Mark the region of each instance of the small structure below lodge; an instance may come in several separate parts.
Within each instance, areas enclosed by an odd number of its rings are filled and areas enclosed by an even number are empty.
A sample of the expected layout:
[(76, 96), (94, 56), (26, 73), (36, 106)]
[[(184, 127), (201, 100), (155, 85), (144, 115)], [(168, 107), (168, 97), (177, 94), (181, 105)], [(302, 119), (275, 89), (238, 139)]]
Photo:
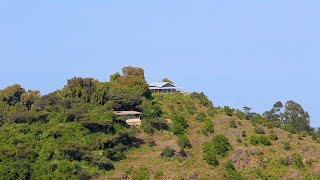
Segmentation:
[(149, 84), (149, 88), (152, 93), (180, 93), (181, 91), (181, 89), (177, 87), (172, 83), (168, 82), (160, 82), (158, 83), (153, 83)]
[(126, 123), (130, 126), (141, 126), (141, 112), (133, 111), (115, 111), (114, 113), (119, 117), (123, 117), (126, 121)]

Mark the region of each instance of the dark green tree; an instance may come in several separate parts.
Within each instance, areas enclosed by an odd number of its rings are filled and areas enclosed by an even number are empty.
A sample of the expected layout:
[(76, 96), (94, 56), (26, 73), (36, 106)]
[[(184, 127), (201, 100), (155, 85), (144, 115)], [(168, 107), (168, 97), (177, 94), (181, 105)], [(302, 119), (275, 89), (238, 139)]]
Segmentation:
[(114, 82), (120, 77), (122, 76), (118, 73), (116, 73), (111, 75), (110, 76), (110, 82)]
[(2, 90), (0, 90), (0, 100), (7, 103), (11, 106), (11, 105), (15, 105), (20, 102), (22, 93), (25, 93), (25, 89), (20, 86), (22, 85), (15, 84), (13, 85), (8, 87)]
[(266, 111), (262, 114), (267, 120), (275, 122), (281, 122), (282, 118), (282, 111), (281, 111), (283, 107), (283, 104), (279, 101), (274, 104), (272, 109), (268, 111)]
[(295, 130), (300, 131), (309, 131), (310, 129), (310, 117), (308, 113), (303, 109), (301, 105), (291, 100), (285, 104), (285, 109), (283, 115), (283, 124), (291, 124), (294, 128)]

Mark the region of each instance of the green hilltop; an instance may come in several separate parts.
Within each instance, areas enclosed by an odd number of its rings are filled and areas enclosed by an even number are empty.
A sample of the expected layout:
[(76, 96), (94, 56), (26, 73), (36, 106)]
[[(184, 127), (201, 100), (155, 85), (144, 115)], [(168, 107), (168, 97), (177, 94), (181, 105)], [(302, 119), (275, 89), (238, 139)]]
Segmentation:
[[(118, 73), (111, 75), (109, 82), (101, 82), (92, 78), (73, 78), (60, 90), (41, 96), (38, 90), (26, 90), (17, 84), (8, 87), (0, 91), (0, 179), (142, 179), (305, 179), (320, 179), (320, 132), (310, 127), (310, 116), (297, 102), (289, 101), (284, 104), (277, 102), (272, 108), (261, 115), (251, 111), (251, 107), (245, 107), (241, 110), (228, 107), (215, 107), (204, 93), (151, 93), (143, 69), (129, 66), (122, 69), (122, 74)], [(127, 124), (124, 118), (116, 115), (113, 111), (138, 111), (142, 114), (141, 126), (131, 127)], [(165, 78), (164, 82), (173, 83), (169, 79)]]

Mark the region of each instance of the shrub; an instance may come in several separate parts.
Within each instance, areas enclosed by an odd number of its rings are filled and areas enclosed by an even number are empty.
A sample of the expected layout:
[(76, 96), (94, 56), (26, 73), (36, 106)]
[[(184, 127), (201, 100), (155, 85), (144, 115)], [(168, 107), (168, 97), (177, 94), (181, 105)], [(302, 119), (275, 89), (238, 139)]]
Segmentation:
[(205, 120), (206, 116), (202, 111), (201, 113), (200, 113), (196, 116), (196, 120), (200, 122), (203, 122)]
[(278, 140), (278, 136), (276, 134), (272, 133), (270, 135), (270, 139), (275, 141)]
[(216, 113), (215, 110), (216, 109), (210, 108), (210, 110), (209, 108), (207, 112), (209, 116), (214, 117)]
[(291, 150), (291, 146), (289, 142), (284, 142), (284, 149), (287, 150)]
[(290, 162), (289, 158), (284, 158), (280, 157), (279, 159), (279, 163), (285, 166), (289, 166), (290, 164)]
[(149, 138), (145, 140), (146, 144), (150, 147), (152, 147), (157, 146), (155, 140), (153, 138)]
[(191, 148), (191, 145), (189, 140), (187, 136), (185, 135), (179, 135), (178, 138), (178, 143), (179, 145), (182, 149), (187, 148)]
[(295, 134), (296, 132), (296, 131), (293, 125), (291, 124), (286, 124), (284, 125), (283, 125), (282, 129), (288, 132)]
[(225, 157), (227, 154), (230, 149), (231, 151), (231, 146), (229, 142), (228, 143), (228, 138), (223, 135), (217, 135), (213, 137), (212, 142), (214, 149), (217, 155), (219, 155), (223, 157)]
[(303, 140), (304, 136), (301, 132), (300, 134), (297, 135), (297, 137), (299, 140)]
[(206, 119), (204, 125), (204, 129), (203, 127), (202, 132), (206, 135), (212, 133), (214, 133), (214, 127), (213, 123), (210, 119)]
[(315, 161), (311, 159), (310, 159), (306, 161), (306, 163), (308, 166), (312, 166)]
[(253, 145), (258, 145), (259, 143), (259, 137), (255, 135), (251, 135), (253, 136), (250, 136), (250, 143)]
[(237, 138), (237, 142), (240, 143), (242, 143), (242, 139), (238, 136)]
[(185, 105), (186, 111), (187, 109), (188, 113), (193, 115), (195, 112), (196, 108), (193, 101), (187, 101)]
[(139, 169), (136, 176), (133, 177), (133, 180), (148, 180), (150, 179), (149, 170), (145, 167), (143, 167)]
[(164, 173), (161, 171), (157, 171), (154, 176), (155, 179), (158, 180), (156, 179), (161, 179), (161, 177), (162, 177)]
[(224, 110), (226, 114), (226, 115), (231, 116), (233, 116), (233, 111), (235, 111), (228, 106), (224, 106)]
[(208, 164), (214, 166), (218, 166), (219, 164), (219, 162), (217, 156), (215, 152), (211, 150), (212, 151), (206, 151), (203, 158)]
[(268, 137), (264, 136), (260, 136), (259, 138), (259, 142), (264, 145), (267, 146), (271, 146), (272, 145)]
[(241, 175), (238, 171), (235, 171), (227, 170), (225, 176), (226, 179), (229, 180), (242, 180), (243, 179)]
[(258, 134), (265, 134), (265, 130), (261, 127), (255, 127), (255, 133)]
[(229, 126), (232, 128), (237, 128), (237, 122), (235, 120), (231, 120), (229, 123)]
[(240, 176), (242, 175), (237, 171), (236, 170), (234, 166), (232, 161), (229, 160), (225, 166), (226, 171), (225, 176), (226, 179), (229, 180), (239, 180), (244, 179)]
[(164, 157), (170, 158), (174, 156), (175, 150), (169, 147), (167, 147), (162, 151), (161, 156)]
[(304, 166), (301, 155), (297, 154), (295, 154), (294, 157), (294, 163), (299, 169), (304, 168)]
[(247, 137), (246, 131), (242, 131), (242, 137)]
[(179, 116), (179, 117), (174, 118), (173, 123), (173, 125), (171, 131), (172, 131), (174, 135), (184, 134), (186, 130), (186, 129), (188, 126), (187, 122), (184, 117)]
[(246, 119), (246, 114), (240, 110), (238, 109), (237, 109), (234, 114), (235, 114), (235, 116), (239, 118), (241, 120)]
[(235, 168), (232, 161), (230, 159), (226, 164), (225, 166), (226, 170), (230, 170), (234, 171), (235, 169)]
[(314, 142), (315, 141), (317, 140), (317, 136), (314, 132), (311, 136), (311, 138)]
[(148, 120), (146, 119), (142, 121), (142, 125), (141, 126), (144, 131), (145, 132), (150, 135), (152, 135), (154, 132), (154, 128), (152, 126), (151, 122)]

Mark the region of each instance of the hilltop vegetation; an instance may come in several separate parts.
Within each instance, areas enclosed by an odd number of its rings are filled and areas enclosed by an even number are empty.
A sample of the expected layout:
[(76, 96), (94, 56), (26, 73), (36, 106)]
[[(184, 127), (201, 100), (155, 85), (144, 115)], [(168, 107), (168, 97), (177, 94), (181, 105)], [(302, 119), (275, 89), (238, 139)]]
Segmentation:
[[(109, 82), (101, 82), (92, 78), (71, 78), (62, 89), (43, 96), (36, 90), (26, 90), (19, 85), (12, 85), (0, 91), (0, 174), (3, 179), (86, 179), (96, 178), (151, 179), (213, 179), (277, 179), (281, 178), (306, 179), (315, 179), (320, 178), (320, 159), (319, 143), (320, 133), (311, 128), (309, 115), (297, 102), (289, 101), (284, 105), (278, 101), (272, 108), (261, 115), (257, 113), (251, 112), (251, 108), (245, 106), (243, 110), (234, 109), (229, 107), (214, 107), (212, 102), (208, 99), (204, 93), (179, 94), (151, 94), (142, 68), (124, 67), (122, 73), (111, 74)], [(114, 115), (114, 110), (133, 110), (142, 112), (143, 119), (141, 127), (131, 128), (121, 119)], [(165, 77), (164, 82), (173, 82)]]

